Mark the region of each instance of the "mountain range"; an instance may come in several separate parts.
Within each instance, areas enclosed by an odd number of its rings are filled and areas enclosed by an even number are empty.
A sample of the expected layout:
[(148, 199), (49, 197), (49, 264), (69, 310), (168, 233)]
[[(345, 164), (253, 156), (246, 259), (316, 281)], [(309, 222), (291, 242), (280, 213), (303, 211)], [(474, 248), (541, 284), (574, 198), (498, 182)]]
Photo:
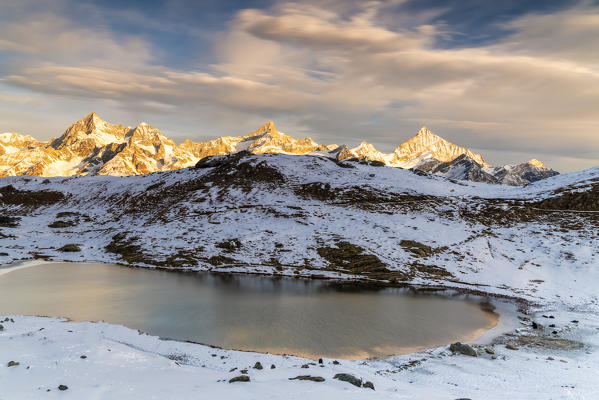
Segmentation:
[(210, 156), (223, 156), (245, 151), (253, 154), (276, 153), (318, 156), (325, 157), (340, 162), (364, 162), (376, 165), (403, 168), (443, 176), (450, 179), (514, 185), (525, 185), (558, 174), (535, 159), (516, 165), (493, 167), (486, 162), (483, 157), (467, 148), (451, 143), (422, 127), (416, 136), (401, 144), (391, 153), (382, 153), (371, 144), (364, 142), (353, 148), (343, 145), (322, 145), (310, 138), (296, 139), (278, 131), (271, 120), (254, 132), (240, 136), (222, 136), (206, 142), (194, 142), (187, 140), (178, 145), (151, 125), (142, 123), (134, 128), (107, 123), (94, 112), (73, 124), (59, 137), (46, 142), (39, 141), (30, 136), (11, 133), (0, 134), (0, 177), (21, 175), (54, 176), (107, 175), (125, 176), (179, 169), (193, 166)]

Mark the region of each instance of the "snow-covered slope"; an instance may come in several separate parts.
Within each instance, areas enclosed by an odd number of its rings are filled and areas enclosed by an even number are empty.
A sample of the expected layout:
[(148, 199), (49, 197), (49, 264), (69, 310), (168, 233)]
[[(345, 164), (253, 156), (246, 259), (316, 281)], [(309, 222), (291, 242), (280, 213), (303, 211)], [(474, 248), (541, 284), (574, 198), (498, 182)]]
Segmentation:
[(450, 163), (463, 156), (475, 163), (470, 169), (493, 169), (495, 175), (502, 175), (492, 179), (479, 179), (486, 182), (520, 185), (556, 174), (536, 160), (513, 167), (493, 168), (486, 163), (481, 155), (463, 147), (450, 143), (423, 127), (416, 136), (397, 147), (393, 153), (386, 154), (379, 151), (371, 144), (363, 142), (356, 147), (318, 144), (310, 138), (297, 139), (279, 132), (271, 120), (251, 134), (239, 136), (222, 136), (210, 141), (195, 143), (189, 140), (177, 145), (155, 128), (143, 123), (134, 128), (111, 124), (104, 121), (94, 112), (67, 129), (62, 136), (45, 144), (30, 137), (16, 134), (0, 134), (0, 176), (31, 175), (48, 176), (99, 175), (136, 175), (183, 168), (193, 165), (205, 157), (226, 155), (246, 151), (256, 154), (273, 153), (321, 156), (338, 160), (353, 159), (361, 161), (376, 162), (389, 166), (404, 168), (416, 168), (439, 174), (457, 179), (472, 180), (487, 173), (470, 174), (447, 172), (450, 167), (438, 164)]
[[(387, 398), (410, 399), (483, 398), (488, 399), (569, 398), (592, 399), (596, 391), (599, 299), (595, 290), (599, 281), (597, 233), (599, 222), (599, 168), (551, 177), (523, 187), (448, 180), (401, 169), (309, 156), (240, 153), (232, 156), (213, 157), (200, 168), (189, 168), (138, 176), (86, 176), (75, 178), (23, 176), (0, 178), (0, 264), (33, 257), (77, 261), (104, 261), (136, 266), (360, 280), (388, 285), (427, 284), (527, 300), (519, 304), (525, 311), (507, 333), (476, 347), (478, 357), (451, 354), (446, 347), (384, 360), (341, 361), (340, 365), (324, 359), (323, 368), (298, 358), (222, 350), (196, 344), (161, 340), (120, 326), (13, 316), (14, 321), (0, 321), (1, 395), (7, 398), (162, 398), (191, 398), (202, 392), (212, 398)], [(348, 373), (373, 382), (376, 390), (359, 388), (332, 378), (338, 373)], [(227, 383), (243, 368), (248, 370), (250, 383)], [(289, 381), (297, 375), (323, 376), (325, 382)], [(79, 251), (66, 252), (60, 249), (69, 244), (78, 246)], [(258, 360), (268, 367), (260, 371), (250, 367)], [(57, 385), (67, 385), (69, 389), (60, 392)], [(21, 364), (8, 367), (13, 359)]]
[[(594, 242), (599, 169), (553, 177), (522, 187), (464, 182), (452, 183), (440, 177), (422, 176), (407, 170), (347, 162), (335, 162), (321, 157), (274, 154), (254, 155), (243, 152), (233, 156), (212, 158), (211, 163), (195, 168), (124, 178), (91, 176), (75, 178), (3, 177), (0, 188), (0, 206), (4, 215), (18, 218), (17, 227), (2, 228), (0, 261), (7, 262), (41, 253), (50, 257), (120, 262), (128, 264), (305, 275), (348, 276), (388, 282), (450, 282), (454, 285), (472, 287), (483, 283), (494, 292), (534, 296), (539, 286), (530, 281), (543, 280), (544, 293), (562, 293), (579, 284), (554, 282), (550, 278), (553, 268), (567, 268), (583, 282), (585, 275), (599, 273), (591, 267), (599, 263)], [(68, 254), (57, 250), (68, 243), (81, 244), (81, 252)]]
[[(124, 327), (104, 323), (72, 322), (53, 318), (10, 316), (0, 335), (0, 356), (4, 362), (0, 369), (3, 399), (150, 399), (173, 400), (201, 398), (216, 399), (349, 399), (444, 400), (448, 399), (525, 400), (534, 398), (593, 400), (596, 396), (596, 377), (599, 360), (598, 313), (567, 310), (547, 313), (556, 319), (544, 319), (541, 312), (530, 313), (511, 334), (473, 346), (480, 356), (452, 355), (447, 346), (418, 353), (381, 360), (339, 360), (324, 359), (322, 366), (311, 360), (294, 357), (225, 350), (197, 344), (164, 340)], [(374, 390), (333, 379), (339, 373), (350, 374), (363, 381), (373, 382)], [(531, 319), (548, 326), (550, 321), (559, 327), (534, 330), (530, 327)], [(230, 379), (241, 375), (243, 369), (251, 381), (230, 383)], [(289, 378), (305, 375), (322, 378), (322, 382)], [(9, 361), (19, 362), (17, 366), (7, 367)], [(517, 350), (507, 349), (506, 343), (516, 346)], [(259, 361), (264, 369), (252, 368)], [(558, 335), (550, 333), (559, 329)]]

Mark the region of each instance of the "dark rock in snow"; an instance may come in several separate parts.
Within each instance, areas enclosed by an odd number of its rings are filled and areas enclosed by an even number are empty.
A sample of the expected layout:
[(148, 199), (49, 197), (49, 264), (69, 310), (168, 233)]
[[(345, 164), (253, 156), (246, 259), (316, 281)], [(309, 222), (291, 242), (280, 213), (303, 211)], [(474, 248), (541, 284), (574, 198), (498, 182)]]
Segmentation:
[(57, 251), (64, 252), (80, 252), (81, 250), (78, 244), (68, 244), (58, 249)]
[(347, 382), (355, 386), (360, 387), (362, 386), (362, 380), (357, 378), (354, 376), (350, 374), (343, 373), (339, 373), (334, 376), (334, 380), (335, 379), (342, 381)]
[(369, 388), (373, 390), (375, 390), (374, 385), (372, 382), (368, 381), (363, 384), (364, 389), (365, 388)]
[(262, 370), (263, 368), (262, 364), (260, 362), (256, 362), (253, 368), (258, 370)]
[(289, 380), (306, 380), (316, 382), (324, 382), (325, 380), (323, 377), (317, 376), (304, 375), (300, 375), (293, 378), (289, 378)]
[(62, 384), (58, 386), (58, 388), (60, 391), (64, 391), (68, 389), (68, 386), (66, 385), (62, 385)]
[(476, 351), (471, 346), (467, 344), (463, 344), (459, 342), (458, 342), (451, 344), (449, 348), (453, 353), (459, 353), (465, 355), (476, 357), (477, 355)]
[(7, 365), (7, 367), (10, 367), (17, 366), (21, 363), (14, 361), (9, 361)]
[(250, 382), (250, 377), (246, 375), (239, 375), (241, 376), (234, 377), (229, 380), (229, 383), (240, 382)]

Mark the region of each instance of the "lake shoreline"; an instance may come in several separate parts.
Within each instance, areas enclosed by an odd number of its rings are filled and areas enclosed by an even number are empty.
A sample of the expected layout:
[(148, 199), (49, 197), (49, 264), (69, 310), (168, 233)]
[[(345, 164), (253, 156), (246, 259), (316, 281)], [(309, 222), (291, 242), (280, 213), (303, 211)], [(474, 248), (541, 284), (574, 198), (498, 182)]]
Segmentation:
[[(235, 274), (241, 281), (235, 281), (237, 286), (243, 282), (251, 282), (251, 284), (260, 286), (264, 283), (277, 286), (282, 293), (276, 296), (287, 293), (290, 295), (294, 292), (292, 291), (288, 293), (288, 290), (293, 287), (303, 287), (310, 282), (314, 282), (309, 285), (317, 284), (312, 290), (317, 290), (311, 295), (307, 291), (305, 295), (310, 296), (317, 295), (314, 299), (314, 301), (321, 297), (317, 294), (323, 291), (343, 294), (343, 296), (362, 296), (354, 299), (358, 299), (368, 295), (365, 299), (373, 297), (379, 301), (386, 299), (399, 302), (398, 305), (402, 304), (404, 296), (410, 296), (405, 299), (422, 299), (419, 301), (427, 301), (423, 305), (429, 302), (429, 300), (444, 306), (449, 306), (453, 307), (452, 304), (460, 304), (464, 301), (468, 304), (480, 310), (476, 312), (482, 316), (477, 318), (484, 316), (484, 325), (476, 328), (470, 332), (464, 332), (454, 339), (455, 340), (466, 342), (475, 341), (499, 324), (500, 320), (502, 321), (507, 318), (514, 319), (516, 314), (514, 311), (497, 313), (495, 306), (490, 303), (487, 296), (481, 297), (463, 293), (449, 289), (443, 290), (426, 290), (422, 291), (412, 288), (377, 286), (375, 291), (374, 286), (369, 286), (366, 290), (362, 285), (357, 285), (353, 282), (340, 282), (332, 280), (304, 280), (303, 283), (297, 281), (296, 277), (277, 277), (273, 280), (271, 276), (257, 275), (254, 276), (259, 280), (254, 282), (254, 278), (248, 275), (240, 274)], [(339, 353), (338, 354), (332, 353), (328, 356), (349, 359), (385, 358), (399, 354), (407, 354), (435, 347), (444, 343), (450, 343), (448, 339), (441, 341), (437, 338), (426, 344), (412, 345), (403, 345), (394, 350), (384, 350), (385, 341), (376, 342), (379, 349), (377, 354), (347, 352)], [(41, 312), (37, 311), (24, 313), (27, 315), (50, 315), (54, 317), (63, 317), (70, 318), (75, 321), (94, 320), (108, 320), (113, 323), (122, 324), (131, 328), (149, 332), (154, 335), (158, 334), (162, 338), (182, 341), (199, 342), (190, 336), (185, 337), (184, 334), (177, 331), (179, 337), (175, 337), (163, 333), (159, 333), (151, 328), (146, 327), (142, 324), (136, 323), (128, 319), (114, 320), (110, 321), (111, 317), (107, 315), (103, 317), (92, 317), (86, 314), (69, 314), (46, 311)], [(225, 346), (221, 345), (216, 342), (206, 341), (201, 341), (198, 343), (206, 343), (206, 345), (231, 349), (235, 349), (277, 354), (292, 354), (317, 359), (325, 353), (321, 352), (313, 353), (287, 349), (286, 347), (277, 348), (277, 345), (269, 345), (268, 349), (262, 349), (260, 346), (248, 349), (243, 347), (239, 348), (233, 345), (229, 345)], [(76, 266), (71, 263), (53, 262), (24, 261), (15, 264), (11, 267), (4, 266), (0, 270), (0, 275), (9, 273), (11, 271), (23, 273), (23, 269), (30, 267), (40, 267), (40, 264), (54, 265), (59, 268), (62, 264), (66, 266), (71, 265)], [(160, 282), (156, 282), (162, 286), (166, 286), (165, 290), (169, 293), (173, 292), (177, 292), (177, 290), (168, 289), (168, 281), (159, 281), (172, 276), (171, 274), (161, 275), (154, 275), (151, 273), (148, 275), (138, 275), (134, 272), (127, 272), (127, 275), (136, 278), (143, 278), (145, 276), (151, 276)], [(193, 275), (201, 280), (197, 282), (203, 282), (206, 278), (210, 281), (221, 282), (220, 278), (223, 274), (214, 274), (202, 272)], [(123, 267), (124, 269), (111, 270), (110, 264), (98, 264), (98, 267), (107, 267), (107, 271), (120, 272), (130, 271), (132, 269)], [(70, 283), (69, 277), (59, 278), (61, 285), (74, 284), (76, 288), (82, 284), (76, 284), (77, 280)], [(51, 287), (46, 287), (52, 282), (46, 280), (31, 272), (30, 271), (29, 276), (39, 279), (44, 279), (45, 290), (51, 290)], [(28, 285), (32, 278), (28, 278), (26, 282), (20, 284), (13, 282), (12, 285), (20, 285), (24, 284)], [(376, 333), (383, 327), (375, 327), (373, 324), (371, 327)], [(196, 280), (183, 280), (193, 286)], [(48, 301), (53, 297), (44, 296), (44, 301)], [(400, 317), (402, 326), (409, 322), (405, 321)], [(423, 312), (423, 310), (417, 311), (420, 308), (416, 308), (411, 312)], [(214, 311), (217, 312), (219, 305), (214, 305)], [(84, 268), (88, 272), (97, 270)], [(105, 278), (105, 272), (98, 272)], [(137, 297), (144, 297), (146, 296), (138, 293)], [(380, 314), (380, 311), (378, 311), (370, 317)], [(182, 272), (180, 271), (171, 271), (167, 270), (166, 272)], [(338, 301), (346, 302), (348, 300), (343, 300), (339, 299)], [(95, 280), (91, 275), (88, 279)], [(396, 312), (402, 312), (401, 307)], [(353, 318), (359, 318), (359, 313)], [(92, 262), (89, 267), (94, 268)], [(467, 324), (461, 329), (466, 329)], [(75, 276), (77, 276), (76, 270), (74, 270)], [(415, 325), (412, 329), (418, 329)], [(344, 343), (348, 339), (342, 339)], [(181, 275), (190, 274), (186, 272)], [(78, 289), (85, 290), (85, 287)], [(66, 285), (64, 290), (68, 290)], [(335, 316), (331, 314), (329, 318)], [(330, 348), (330, 346), (325, 346), (325, 348)], [(8, 311), (4, 308), (3, 312)], [(82, 266), (89, 263), (83, 263)], [(51, 274), (56, 274), (51, 272), (47, 272)], [(177, 295), (183, 295), (182, 292)], [(156, 314), (157, 317), (162, 314)], [(126, 303), (122, 304), (127, 307)], [(151, 271), (143, 269), (147, 272)], [(35, 287), (35, 283), (31, 284)], [(300, 286), (296, 286), (299, 282)], [(358, 293), (355, 295), (350, 293)], [(261, 319), (257, 315), (256, 318)], [(351, 323), (348, 328), (352, 326)], [(172, 327), (171, 330), (176, 328)], [(344, 305), (346, 308), (348, 305)], [(170, 322), (168, 325), (170, 328)], [(46, 273), (45, 269), (43, 272)], [(142, 279), (141, 282), (145, 281)], [(201, 284), (206, 285), (206, 283)], [(452, 329), (448, 327), (447, 329)], [(454, 334), (449, 335), (454, 336)]]

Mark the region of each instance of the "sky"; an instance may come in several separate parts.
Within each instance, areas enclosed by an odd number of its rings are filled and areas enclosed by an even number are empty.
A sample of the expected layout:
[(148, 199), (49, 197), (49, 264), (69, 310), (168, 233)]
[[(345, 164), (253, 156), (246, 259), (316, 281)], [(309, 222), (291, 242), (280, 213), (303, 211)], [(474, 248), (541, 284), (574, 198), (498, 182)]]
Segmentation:
[(144, 120), (178, 142), (188, 139), (202, 141), (225, 135), (245, 135), (272, 119), (279, 130), (297, 138), (309, 136), (321, 143), (356, 145), (365, 140), (386, 153), (411, 137), (424, 125), (446, 139), (482, 153), (490, 164), (499, 165), (537, 158), (558, 171), (564, 172), (599, 166), (599, 0), (566, 1), (476, 0), (393, 0), (385, 1), (321, 0), (316, 1), (238, 0), (132, 0), (104, 1), (82, 0), (0, 0), (0, 132), (17, 132), (45, 140), (61, 135), (69, 125), (95, 110), (107, 122), (133, 126)]

